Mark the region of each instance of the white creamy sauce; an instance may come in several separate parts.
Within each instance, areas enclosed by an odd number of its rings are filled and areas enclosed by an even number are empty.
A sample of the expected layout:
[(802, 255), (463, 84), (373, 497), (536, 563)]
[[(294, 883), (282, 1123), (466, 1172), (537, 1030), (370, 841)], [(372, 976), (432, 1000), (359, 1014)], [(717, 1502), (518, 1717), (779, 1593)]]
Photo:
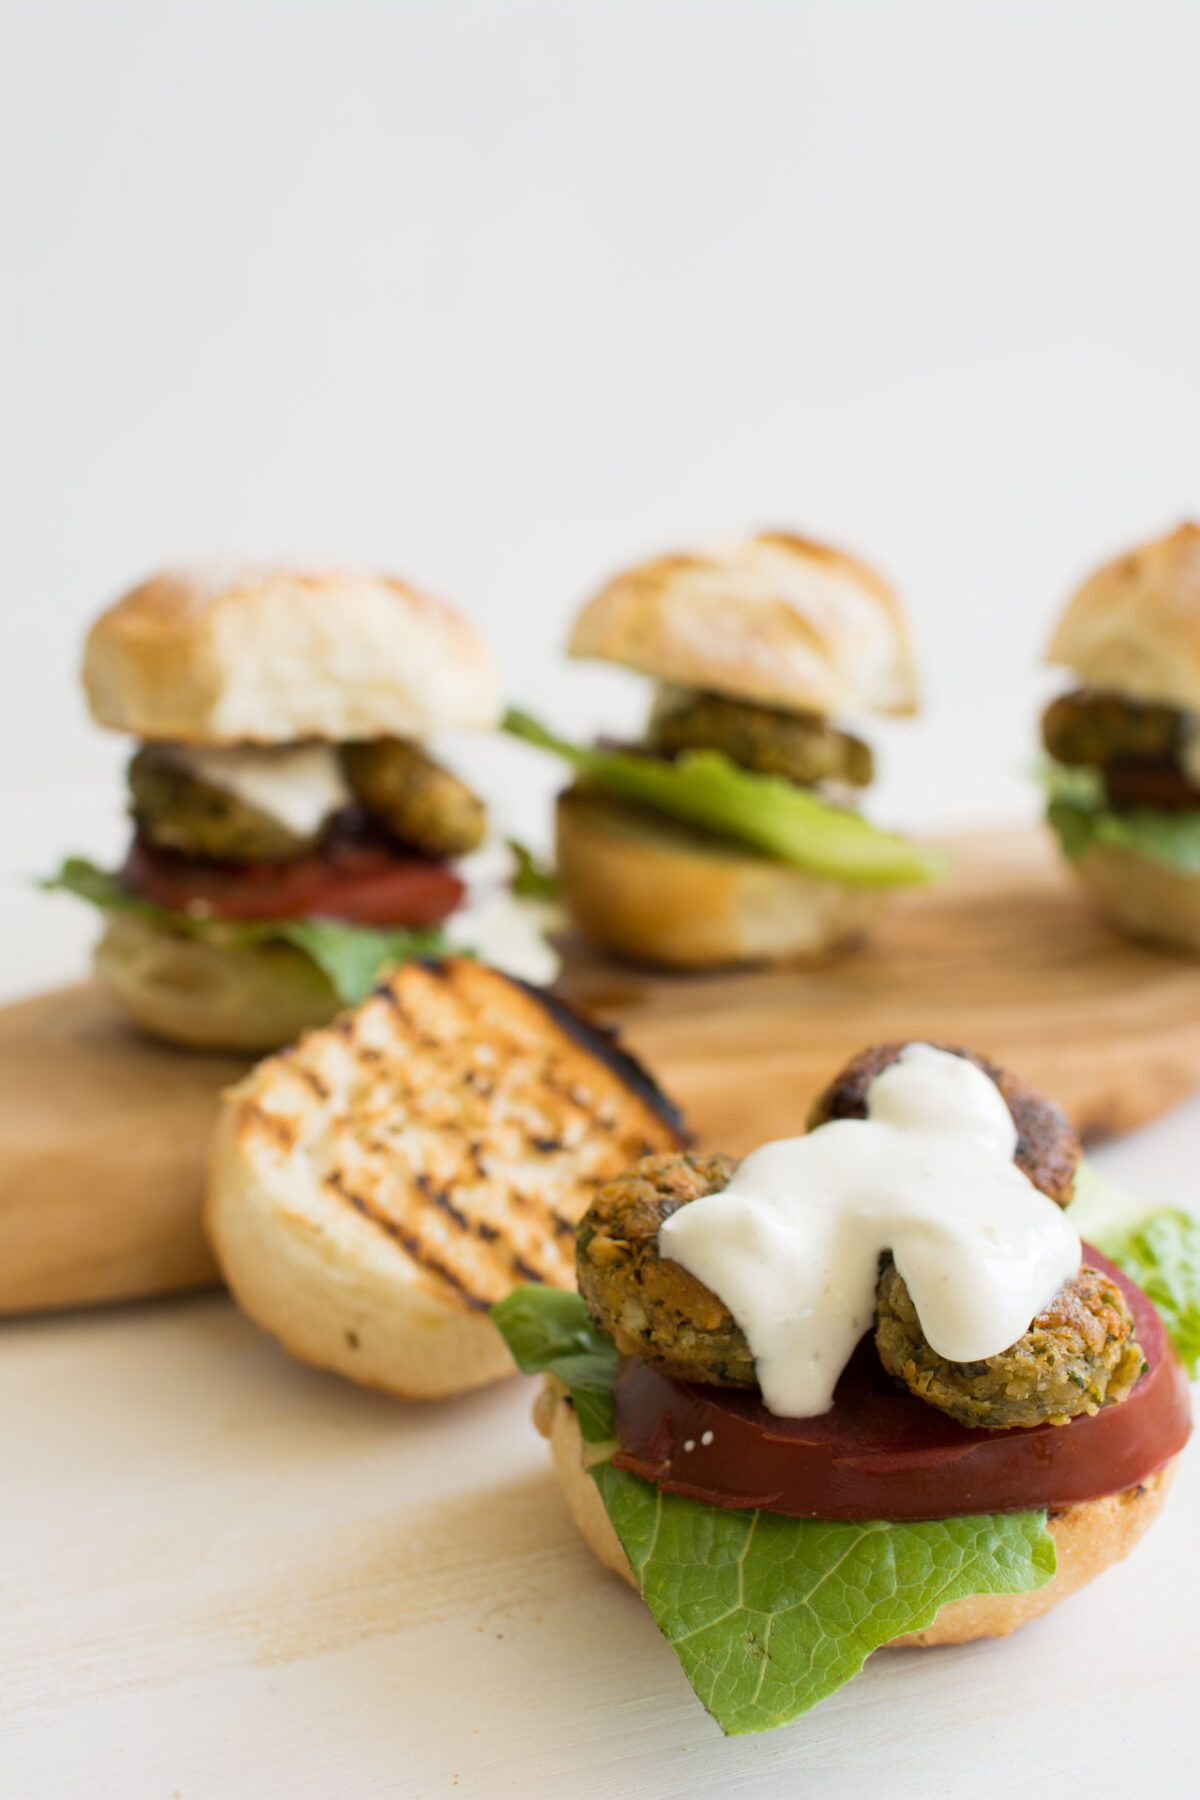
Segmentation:
[(464, 907), (444, 923), (450, 945), (472, 951), (478, 958), (520, 979), (538, 985), (550, 985), (560, 972), (561, 960), (546, 934), (558, 923), (557, 909), (545, 903), (504, 892), (485, 897), (472, 896)]
[(211, 746), (173, 745), (170, 752), (176, 762), (197, 778), (248, 803), (298, 835), (314, 835), (332, 814), (350, 803), (351, 795), (341, 770), (336, 748), (328, 743), (312, 742), (300, 744)]
[(802, 1137), (770, 1143), (747, 1156), (726, 1189), (684, 1205), (662, 1225), (658, 1246), (721, 1298), (748, 1339), (766, 1406), (781, 1417), (808, 1417), (828, 1410), (838, 1377), (873, 1318), (879, 1256), (889, 1250), (912, 1298), (926, 1338), (938, 1354), (956, 1363), (984, 1359), (1012, 1346), (1081, 1261), (1080, 1238), (1055, 1202), (1040, 1192), (1012, 1162), (1018, 1132), (995, 1084), (969, 1061), (916, 1042), (869, 1084), (865, 1120), (835, 1120)]

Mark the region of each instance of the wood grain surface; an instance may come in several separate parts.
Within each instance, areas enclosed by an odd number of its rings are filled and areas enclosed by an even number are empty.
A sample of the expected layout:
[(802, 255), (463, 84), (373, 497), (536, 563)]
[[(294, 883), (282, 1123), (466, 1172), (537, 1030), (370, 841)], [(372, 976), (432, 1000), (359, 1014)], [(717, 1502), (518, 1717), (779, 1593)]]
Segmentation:
[[(919, 1037), (975, 1047), (1024, 1074), (1058, 1098), (1091, 1141), (1125, 1132), (1154, 1118), (1200, 1085), (1200, 966), (1118, 939), (1095, 917), (1040, 831), (978, 834), (951, 840), (954, 870), (942, 888), (897, 899), (861, 949), (829, 967), (678, 976), (623, 969), (578, 949), (568, 956), (562, 990), (620, 1031), (684, 1108), (700, 1143), (734, 1152), (801, 1129), (810, 1100), (849, 1055), (869, 1041)], [(239, 1061), (158, 1047), (126, 1028), (89, 983), (0, 1009), (0, 1313), (175, 1292), (216, 1278), (198, 1223), (203, 1156), (218, 1093), (245, 1065)]]
[(243, 1059), (199, 1055), (160, 1047), (128, 1027), (94, 986), (88, 982), (0, 1008), (0, 1314), (137, 1298), (210, 1284), (218, 1275), (199, 1224), (205, 1152), (219, 1091), (247, 1067)]
[(1043, 1087), (1061, 1103), (1090, 1142), (1117, 1135), (1148, 1122), (1200, 1086), (1200, 964), (1119, 939), (1097, 918), (1041, 830), (966, 835), (946, 842), (954, 860), (950, 878), (936, 890), (904, 894), (882, 914), (868, 942), (836, 963), (818, 969), (760, 970), (687, 977), (633, 972), (577, 957), (563, 980), (567, 995), (617, 1026), (682, 1106), (704, 1146), (741, 1153), (759, 1142), (800, 1131), (811, 1099), (853, 1052), (870, 1042), (922, 1038), (980, 1049)]

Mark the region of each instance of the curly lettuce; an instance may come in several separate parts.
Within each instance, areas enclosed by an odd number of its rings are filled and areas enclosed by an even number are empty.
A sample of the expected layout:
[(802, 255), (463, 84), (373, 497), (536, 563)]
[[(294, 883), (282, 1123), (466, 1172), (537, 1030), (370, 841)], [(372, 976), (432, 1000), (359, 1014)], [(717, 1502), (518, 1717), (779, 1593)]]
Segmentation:
[(912, 1524), (816, 1521), (717, 1507), (661, 1490), (613, 1465), (613, 1398), (618, 1361), (613, 1346), (591, 1323), (579, 1295), (532, 1285), (518, 1289), (491, 1313), (520, 1367), (528, 1373), (553, 1372), (567, 1386), (577, 1411), (592, 1477), (655, 1621), (673, 1648), (699, 1698), (726, 1734), (758, 1732), (789, 1723), (856, 1675), (872, 1650), (929, 1624), (945, 1603), (977, 1593), (1023, 1593), (1041, 1586), (1055, 1574), (1055, 1550), (1043, 1513), (983, 1515)]
[(1190, 1376), (1194, 1379), (1200, 1366), (1200, 1221), (1179, 1209), (1155, 1208), (1128, 1197), (1083, 1162), (1076, 1176), (1076, 1197), (1068, 1213), (1080, 1234), (1117, 1265), (1151, 1297), (1163, 1320), (1167, 1333)]

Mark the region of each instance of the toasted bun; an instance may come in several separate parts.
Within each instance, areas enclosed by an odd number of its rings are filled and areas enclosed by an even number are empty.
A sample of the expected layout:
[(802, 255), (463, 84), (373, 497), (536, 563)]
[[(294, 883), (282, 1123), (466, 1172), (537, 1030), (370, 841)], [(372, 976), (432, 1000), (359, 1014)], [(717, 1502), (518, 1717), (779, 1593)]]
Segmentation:
[(1200, 710), (1200, 525), (1184, 523), (1171, 533), (1128, 552), (1097, 570), (1074, 595), (1059, 623), (1049, 647), (1048, 660), (1071, 668), (1087, 686), (1188, 710)]
[(680, 968), (712, 967), (744, 962), (820, 959), (860, 937), (880, 902), (880, 890), (809, 873), (603, 796), (569, 790), (559, 797), (557, 812), (557, 865), (565, 901), (574, 918), (594, 941), (631, 960)]
[(298, 949), (281, 941), (231, 949), (164, 930), (132, 913), (111, 916), (93, 954), (96, 980), (116, 1004), (143, 1030), (167, 1042), (195, 1049), (260, 1053), (290, 1043), (303, 1031), (332, 1019), (341, 1005), (334, 990), (317, 965)]
[(1133, 938), (1200, 956), (1200, 874), (1185, 872), (1117, 847), (1098, 846), (1074, 861), (1071, 865), (1110, 922)]
[[(894, 1640), (897, 1645), (927, 1647), (1004, 1636), (1047, 1611), (1129, 1553), (1160, 1511), (1175, 1470), (1174, 1460), (1137, 1488), (1071, 1506), (1050, 1516), (1048, 1523), (1057, 1554), (1057, 1571), (1051, 1581), (1031, 1593), (1000, 1595), (975, 1595), (946, 1604), (929, 1627)], [(586, 1542), (601, 1561), (636, 1589), (637, 1583), (583, 1458), (583, 1444), (575, 1413), (563, 1384), (548, 1375), (533, 1412), (538, 1428), (549, 1441), (556, 1471), (565, 1491), (571, 1514)]]
[(263, 1063), (227, 1095), (212, 1152), (205, 1224), (218, 1262), (241, 1308), (302, 1359), (403, 1397), (433, 1397), (460, 1393), (513, 1372), (512, 1361), (486, 1310), (524, 1280), (574, 1285), (574, 1228), (597, 1186), (648, 1152), (681, 1144), (679, 1118), (639, 1065), (554, 999), (476, 961), (403, 965), (364, 1005)]
[(899, 598), (874, 570), (846, 553), (784, 533), (760, 533), (705, 552), (661, 557), (618, 575), (587, 603), (574, 625), (568, 647), (571, 655), (613, 661), (670, 684), (709, 690), (794, 711), (826, 713), (846, 709), (910, 714), (918, 705), (914, 662)]
[(164, 571), (127, 593), (96, 621), (87, 638), (82, 681), (96, 722), (143, 738), (214, 744), (242, 741), (275, 744), (313, 738), (335, 741), (391, 735), (415, 739), (443, 729), (492, 727), (499, 714), (499, 675), (490, 651), (471, 625), (449, 606), (394, 578), (345, 570), (228, 563)]

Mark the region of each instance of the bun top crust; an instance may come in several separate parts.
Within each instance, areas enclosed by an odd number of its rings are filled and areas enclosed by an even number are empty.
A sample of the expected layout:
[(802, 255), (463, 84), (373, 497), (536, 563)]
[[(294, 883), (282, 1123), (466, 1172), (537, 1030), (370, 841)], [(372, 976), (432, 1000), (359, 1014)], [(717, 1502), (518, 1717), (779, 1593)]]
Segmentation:
[(1094, 572), (1072, 597), (1049, 645), (1048, 661), (1071, 668), (1087, 686), (1189, 710), (1200, 710), (1200, 525), (1187, 521), (1168, 534), (1125, 553)]
[(313, 738), (334, 741), (390, 735), (415, 739), (441, 729), (488, 729), (497, 722), (500, 706), (499, 672), (489, 648), (457, 610), (395, 578), (343, 569), (227, 562), (165, 570), (132, 589), (96, 620), (87, 638), (82, 675), (92, 717), (102, 725), (146, 738), (209, 744), (289, 742)]
[(708, 690), (793, 711), (825, 713), (845, 709), (909, 714), (918, 707), (914, 661), (899, 598), (882, 576), (848, 553), (782, 532), (764, 532), (704, 551), (659, 557), (616, 576), (587, 603), (575, 623), (568, 645), (570, 655), (613, 661), (668, 683)]

